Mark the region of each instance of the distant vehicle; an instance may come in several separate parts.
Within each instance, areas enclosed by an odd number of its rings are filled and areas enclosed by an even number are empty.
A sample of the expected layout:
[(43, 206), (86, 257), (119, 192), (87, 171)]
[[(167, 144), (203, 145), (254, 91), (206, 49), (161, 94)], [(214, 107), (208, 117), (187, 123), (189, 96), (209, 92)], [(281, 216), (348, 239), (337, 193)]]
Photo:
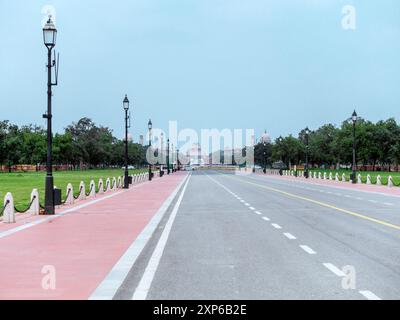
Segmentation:
[(272, 169), (281, 169), (285, 170), (288, 169), (285, 163), (281, 161), (279, 161), (272, 164)]

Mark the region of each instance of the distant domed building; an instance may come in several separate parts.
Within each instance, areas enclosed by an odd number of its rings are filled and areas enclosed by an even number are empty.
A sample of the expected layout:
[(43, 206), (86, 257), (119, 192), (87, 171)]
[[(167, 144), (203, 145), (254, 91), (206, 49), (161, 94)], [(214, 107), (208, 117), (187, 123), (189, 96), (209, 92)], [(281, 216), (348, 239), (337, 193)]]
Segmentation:
[(262, 135), (260, 139), (261, 144), (262, 143), (266, 143), (271, 144), (272, 142), (272, 140), (270, 136), (267, 132), (266, 130)]

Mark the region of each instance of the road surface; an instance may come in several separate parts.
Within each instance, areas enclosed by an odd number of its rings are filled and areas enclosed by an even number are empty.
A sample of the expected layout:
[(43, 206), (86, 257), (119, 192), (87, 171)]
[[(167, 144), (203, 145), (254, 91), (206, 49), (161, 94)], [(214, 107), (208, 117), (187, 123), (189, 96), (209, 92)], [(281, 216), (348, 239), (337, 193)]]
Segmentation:
[(114, 297), (114, 299), (336, 299), (400, 299), (400, 197), (327, 186), (319, 186), (302, 181), (287, 181), (274, 176), (238, 175), (221, 172), (206, 171), (191, 173), (157, 229)]

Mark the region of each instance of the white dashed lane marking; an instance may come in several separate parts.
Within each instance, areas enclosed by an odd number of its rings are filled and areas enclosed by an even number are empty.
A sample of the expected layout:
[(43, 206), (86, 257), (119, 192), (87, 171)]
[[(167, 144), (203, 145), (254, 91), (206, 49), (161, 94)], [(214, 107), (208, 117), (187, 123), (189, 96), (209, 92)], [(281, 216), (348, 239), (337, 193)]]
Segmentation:
[(301, 250), (302, 249), (309, 254), (312, 255), (316, 254), (316, 252), (312, 249), (309, 247), (305, 245), (300, 245)]
[(296, 238), (296, 237), (289, 233), (284, 233), (284, 236), (288, 238), (290, 240), (295, 240)]
[(336, 275), (340, 277), (344, 277), (345, 275), (343, 271), (338, 268), (334, 265), (330, 263), (323, 263), (324, 266), (329, 270)]
[[(339, 277), (343, 277), (345, 276), (344, 272), (334, 265), (330, 263), (323, 263), (324, 266), (334, 274)], [(258, 211), (248, 203), (232, 192), (227, 189), (226, 187), (221, 184), (221, 186), (225, 189), (238, 200), (258, 215), (262, 215), (261, 211)], [(372, 292), (367, 290), (362, 290), (358, 292), (369, 300), (381, 300), (381, 298), (376, 295)], [(307, 253), (311, 255), (316, 255), (317, 253), (313, 249), (306, 245), (300, 245), (299, 247)], [(318, 191), (321, 193), (329, 194), (333, 194), (339, 196), (344, 196), (340, 193), (335, 193), (330, 191), (318, 190), (313, 189), (308, 187), (301, 188), (314, 191)], [(283, 233), (284, 236), (290, 240), (296, 240), (296, 237), (290, 233)], [(349, 195), (343, 195), (347, 198), (351, 198), (359, 200), (365, 200), (362, 198)], [(282, 229), (282, 227), (275, 223), (273, 223), (270, 225), (276, 229)], [(382, 204), (389, 206), (394, 206), (394, 203), (385, 202)], [(263, 216), (262, 219), (265, 221), (271, 221), (268, 217)], [(379, 203), (378, 201), (372, 200), (368, 200), (369, 202), (374, 203)]]
[(369, 300), (382, 300), (382, 299), (370, 291), (366, 290), (364, 291), (359, 291), (359, 293)]

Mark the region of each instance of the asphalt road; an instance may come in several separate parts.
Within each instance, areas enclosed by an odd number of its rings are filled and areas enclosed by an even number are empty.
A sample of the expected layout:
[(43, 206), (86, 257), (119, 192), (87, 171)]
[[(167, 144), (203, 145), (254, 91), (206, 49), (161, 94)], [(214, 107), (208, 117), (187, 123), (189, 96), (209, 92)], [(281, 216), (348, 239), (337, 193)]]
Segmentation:
[(212, 171), (192, 173), (179, 197), (174, 202), (155, 233), (118, 292), (115, 299), (276, 299), (400, 299), (400, 212), (400, 197), (345, 189), (296, 181), (292, 182), (274, 177), (250, 175), (237, 175)]

